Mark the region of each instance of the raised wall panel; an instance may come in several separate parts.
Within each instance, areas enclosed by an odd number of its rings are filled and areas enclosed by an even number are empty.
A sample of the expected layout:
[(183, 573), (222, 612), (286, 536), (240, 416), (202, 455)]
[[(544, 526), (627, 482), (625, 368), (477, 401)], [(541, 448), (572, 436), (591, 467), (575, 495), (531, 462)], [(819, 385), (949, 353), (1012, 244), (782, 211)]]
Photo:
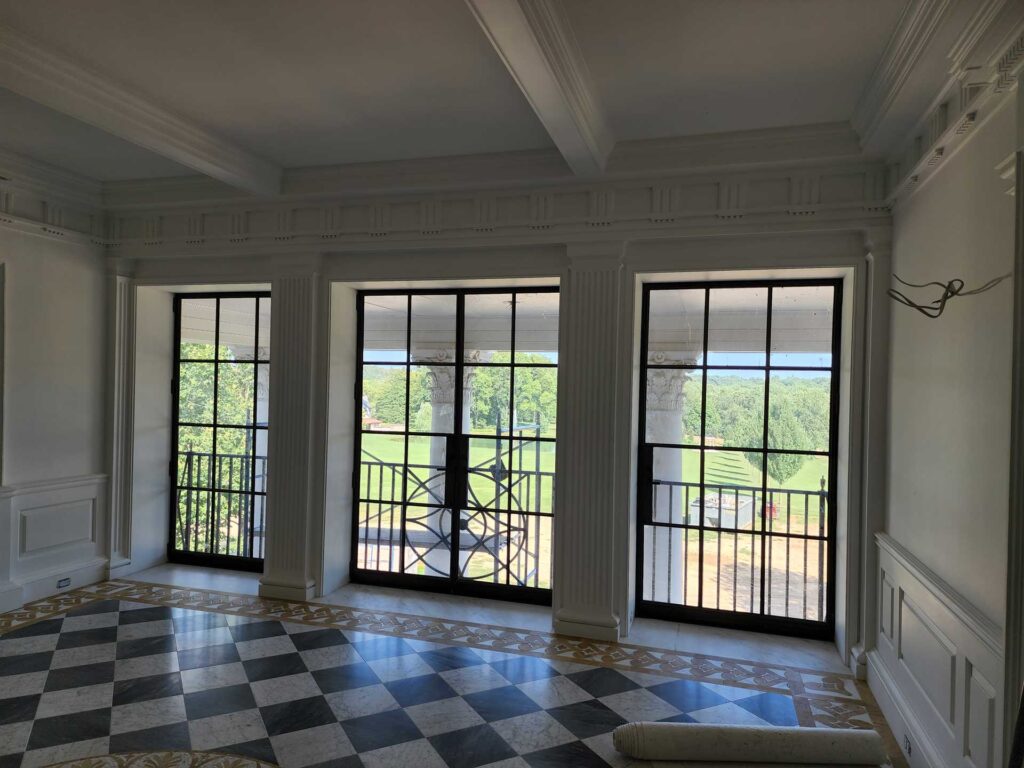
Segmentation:
[(30, 555), (71, 544), (94, 541), (95, 533), (95, 499), (89, 498), (25, 509), (20, 511), (20, 556)]
[(918, 608), (905, 594), (900, 594), (899, 622), (900, 630), (898, 644), (899, 656), (940, 716), (953, 726), (955, 718), (953, 703), (956, 693), (955, 677), (956, 661), (956, 650), (950, 641), (931, 625)]
[(987, 680), (968, 662), (966, 666), (966, 679), (965, 686), (966, 702), (964, 743), (965, 747), (965, 756), (971, 765), (977, 768), (994, 768), (992, 758), (996, 712), (996, 691), (992, 684)]
[(877, 645), (868, 655), (868, 681), (901, 746), (908, 738), (913, 746), (912, 765), (967, 768), (995, 768), (1001, 764), (1002, 724), (996, 713), (1001, 713), (1004, 657), (1002, 630), (918, 559), (909, 549), (886, 534), (878, 534), (878, 582), (880, 586), (880, 616)]
[(71, 577), (73, 589), (105, 576), (109, 543), (107, 539), (107, 475), (91, 475), (30, 483), (0, 488), (0, 520), (10, 533), (7, 542), (11, 581), (23, 586), (23, 600), (38, 599), (58, 592), (56, 584), (60, 578)]
[(883, 569), (879, 580), (881, 592), (879, 604), (880, 608), (880, 630), (889, 641), (893, 640), (894, 596), (894, 586)]

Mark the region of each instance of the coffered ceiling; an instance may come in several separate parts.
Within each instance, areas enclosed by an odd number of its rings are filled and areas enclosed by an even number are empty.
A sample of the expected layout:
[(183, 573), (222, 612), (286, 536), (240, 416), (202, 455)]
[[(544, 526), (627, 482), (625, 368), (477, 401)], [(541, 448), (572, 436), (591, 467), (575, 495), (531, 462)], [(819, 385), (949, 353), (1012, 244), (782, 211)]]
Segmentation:
[(914, 18), (939, 18), (947, 6), (961, 8), (961, 16), (996, 0), (586, 0), (89, 0), (0, 0), (0, 148), (105, 182), (203, 175), (250, 194), (276, 195), (299, 168), (351, 166), (461, 156), (498, 157), (543, 159), (548, 175), (594, 177), (623, 168), (621, 157), (636, 157), (643, 142), (823, 124), (847, 130), (870, 92), (873, 125), (894, 88), (884, 79), (903, 49), (895, 44)]

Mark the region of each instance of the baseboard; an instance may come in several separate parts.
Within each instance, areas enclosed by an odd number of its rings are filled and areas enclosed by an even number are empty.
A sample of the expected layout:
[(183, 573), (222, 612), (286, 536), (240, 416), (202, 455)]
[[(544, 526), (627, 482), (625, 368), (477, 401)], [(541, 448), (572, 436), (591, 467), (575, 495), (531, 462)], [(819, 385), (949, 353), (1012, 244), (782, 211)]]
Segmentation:
[[(876, 652), (872, 651), (867, 654), (867, 682), (879, 705), (901, 750), (912, 768), (945, 768), (953, 766), (942, 759), (938, 750), (928, 737), (923, 727)], [(906, 751), (907, 738), (912, 748), (909, 756)]]
[[(25, 603), (44, 598), (66, 591), (76, 589), (101, 581), (105, 578), (108, 568), (108, 562), (106, 558), (100, 557), (85, 562), (74, 564), (33, 575), (21, 583), (22, 602)], [(62, 587), (56, 586), (61, 579), (68, 579), (69, 583)]]
[(555, 618), (553, 622), (553, 631), (556, 633), (576, 637), (581, 637), (606, 642), (619, 642), (619, 627), (610, 627), (587, 623), (577, 622)]
[(6, 612), (20, 608), (24, 603), (22, 596), (22, 585), (10, 582), (4, 582), (0, 584), (0, 613)]

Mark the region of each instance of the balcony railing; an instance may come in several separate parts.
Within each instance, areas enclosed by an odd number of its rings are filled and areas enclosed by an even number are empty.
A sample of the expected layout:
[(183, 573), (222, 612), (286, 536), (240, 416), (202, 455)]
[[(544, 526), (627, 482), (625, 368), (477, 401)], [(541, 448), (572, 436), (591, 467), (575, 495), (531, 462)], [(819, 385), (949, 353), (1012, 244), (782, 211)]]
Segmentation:
[(649, 560), (645, 565), (645, 599), (718, 609), (757, 613), (761, 610), (763, 581), (763, 610), (765, 614), (815, 620), (824, 616), (827, 590), (828, 517), (827, 492), (796, 489), (727, 485), (713, 485), (682, 481), (653, 480), (650, 501)]
[(180, 551), (261, 559), (264, 555), (265, 497), (268, 457), (243, 454), (213, 454), (191, 451), (178, 453), (177, 521), (175, 546)]
[[(460, 510), (458, 544), (460, 577), (525, 586), (541, 586), (540, 565), (550, 559), (550, 535), (545, 552), (539, 517), (550, 515), (550, 500), (554, 495), (555, 472), (540, 469), (539, 446), (534, 444), (533, 467), (522, 442), (496, 449), (494, 456), (469, 467), (467, 509)], [(405, 547), (405, 571), (447, 577), (452, 542), (450, 509), (445, 508), (446, 467), (442, 465), (386, 461), (362, 449), (360, 469), (363, 500), (360, 504), (359, 538), (361, 566), (373, 570), (398, 571), (400, 548)], [(407, 501), (404, 538), (402, 530), (403, 492)], [(410, 515), (410, 509), (422, 514)]]

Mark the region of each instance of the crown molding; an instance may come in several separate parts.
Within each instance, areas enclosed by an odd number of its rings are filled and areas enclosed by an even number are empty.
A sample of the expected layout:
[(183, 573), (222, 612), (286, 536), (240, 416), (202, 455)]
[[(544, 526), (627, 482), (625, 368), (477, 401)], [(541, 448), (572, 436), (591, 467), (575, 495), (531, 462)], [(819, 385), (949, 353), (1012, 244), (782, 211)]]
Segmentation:
[(67, 202), (93, 210), (99, 210), (102, 205), (102, 184), (95, 179), (54, 166), (17, 153), (0, 148), (0, 189), (15, 192), (37, 194), (44, 193), (50, 198)]
[(885, 167), (879, 162), (852, 161), (785, 168), (689, 174), (668, 178), (580, 180), (542, 185), (405, 194), (356, 196), (317, 200), (255, 200), (109, 211), (105, 239), (109, 255), (140, 259), (274, 252), (285, 249), (341, 251), (445, 247), (452, 244), (561, 242), (622, 232), (647, 238), (697, 232), (723, 233), (755, 225), (815, 228), (827, 221), (887, 223), (889, 212), (885, 197)]
[[(673, 177), (729, 171), (751, 171), (864, 160), (856, 135), (847, 123), (832, 123), (617, 143), (601, 179), (605, 180)], [(280, 200), (308, 201), (357, 196), (438, 193), (573, 183), (576, 179), (556, 149), (289, 169), (285, 171)], [(243, 192), (202, 176), (103, 183), (103, 208), (114, 211), (207, 204), (231, 204), (249, 199)]]
[(560, 0), (467, 0), (467, 4), (497, 53), (574, 173), (582, 177), (593, 177), (601, 174), (614, 144), (613, 136), (602, 111), (585, 62)]
[(889, 185), (891, 202), (911, 196), (939, 172), (946, 162), (970, 142), (984, 124), (1000, 110), (1010, 105), (1013, 92), (1019, 89), (1018, 81), (1024, 69), (1024, 3), (1000, 2), (996, 12), (986, 6), (978, 11), (989, 21), (986, 29), (973, 28), (962, 37), (972, 40), (971, 49), (964, 52), (962, 40), (955, 49), (960, 70), (939, 93), (892, 157), (890, 163)]
[(606, 176), (677, 175), (681, 173), (697, 173), (715, 170), (745, 170), (826, 162), (837, 162), (861, 159), (863, 155), (858, 136), (848, 122), (837, 122), (687, 136), (617, 143), (609, 159)]
[(901, 16), (894, 32), (890, 38), (864, 92), (856, 105), (851, 123), (864, 142), (868, 143), (874, 136), (890, 108), (909, 79), (914, 68), (931, 42), (946, 16), (956, 4), (956, 0), (911, 0)]
[(141, 95), (133, 93), (88, 68), (46, 49), (7, 27), (0, 27), (0, 85), (31, 100), (100, 129), (230, 185), (262, 195), (276, 194), (280, 188), (281, 168), (238, 147), (192, 122), (170, 112)]

